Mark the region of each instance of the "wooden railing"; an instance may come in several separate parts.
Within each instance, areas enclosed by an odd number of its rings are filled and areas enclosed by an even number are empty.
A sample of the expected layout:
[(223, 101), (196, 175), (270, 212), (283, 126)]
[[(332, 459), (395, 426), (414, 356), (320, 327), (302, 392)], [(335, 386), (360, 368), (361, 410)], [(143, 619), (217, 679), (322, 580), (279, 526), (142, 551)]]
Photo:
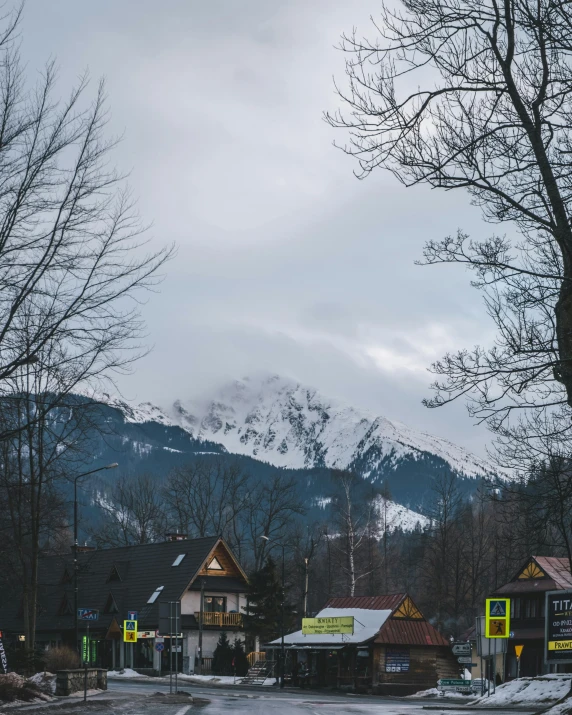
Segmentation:
[[(203, 612), (202, 616), (203, 620), (203, 625), (223, 627), (227, 626), (242, 627), (243, 623), (243, 618), (242, 614), (236, 613), (208, 612)], [(200, 612), (195, 612), (195, 617), (198, 621), (200, 617)]]
[(247, 656), (247, 660), (251, 668), (256, 662), (264, 662), (266, 658), (266, 652), (251, 652)]

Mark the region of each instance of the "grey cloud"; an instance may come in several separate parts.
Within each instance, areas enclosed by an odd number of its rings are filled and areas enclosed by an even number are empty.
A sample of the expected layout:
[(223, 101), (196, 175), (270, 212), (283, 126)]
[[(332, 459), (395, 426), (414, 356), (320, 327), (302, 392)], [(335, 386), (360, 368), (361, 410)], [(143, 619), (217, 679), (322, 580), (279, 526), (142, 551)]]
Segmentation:
[(262, 370), (286, 374), (352, 403), (450, 438), (482, 453), (488, 435), (473, 426), (460, 405), (437, 411), (427, 411), (419, 404), (432, 377), (421, 368), (442, 351), (490, 339), (489, 324), (467, 274), (447, 267), (420, 268), (413, 265), (426, 239), (441, 237), (463, 227), (476, 237), (491, 233), (464, 196), (404, 188), (383, 171), (361, 183), (352, 178), (353, 163), (330, 145), (336, 135), (321, 119), (322, 110), (335, 105), (331, 74), (340, 74), (343, 58), (333, 48), (342, 32), (356, 24), (366, 32), (368, 17), (378, 9), (374, 0), (211, 0), (204, 2), (185, 0), (99, 0), (98, 4), (69, 0), (27, 0), (22, 49), (31, 78), (49, 55), (59, 59), (62, 94), (86, 66), (94, 77), (107, 76), (111, 112), (110, 131), (126, 135), (115, 156), (121, 169), (132, 169), (130, 182), (141, 200), (141, 214), (153, 223), (152, 236), (157, 245), (176, 239), (181, 248), (159, 292), (143, 308), (154, 350), (120, 386), (126, 396), (165, 404), (211, 388), (222, 380)]

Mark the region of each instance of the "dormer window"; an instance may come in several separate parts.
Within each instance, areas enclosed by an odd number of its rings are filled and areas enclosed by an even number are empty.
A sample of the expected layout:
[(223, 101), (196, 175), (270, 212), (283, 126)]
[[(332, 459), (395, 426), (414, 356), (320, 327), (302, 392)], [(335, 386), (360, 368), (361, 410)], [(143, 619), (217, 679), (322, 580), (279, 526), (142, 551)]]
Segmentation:
[(155, 602), (162, 591), (164, 587), (165, 586), (159, 586), (153, 593), (150, 597), (147, 602), (148, 604), (152, 604)]
[(220, 571), (224, 570), (220, 563), (215, 556), (208, 565), (206, 570), (215, 570)]
[(108, 577), (107, 582), (107, 583), (112, 582), (119, 582), (122, 580), (116, 565), (113, 565), (112, 569)]
[(68, 598), (67, 594), (64, 594), (59, 606), (58, 610), (57, 615), (61, 616), (70, 615), (72, 614), (72, 606)]
[(116, 614), (120, 612), (117, 606), (116, 602), (112, 593), (111, 592), (108, 596), (103, 612), (106, 614)]
[(176, 558), (172, 565), (173, 566), (179, 566), (183, 560), (185, 558), (186, 554), (179, 554)]

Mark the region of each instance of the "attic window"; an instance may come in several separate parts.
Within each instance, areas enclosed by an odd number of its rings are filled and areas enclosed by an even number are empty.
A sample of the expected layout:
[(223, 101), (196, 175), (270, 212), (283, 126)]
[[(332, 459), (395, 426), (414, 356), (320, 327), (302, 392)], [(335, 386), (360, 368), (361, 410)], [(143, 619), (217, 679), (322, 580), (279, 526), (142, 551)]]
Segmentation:
[(72, 606), (68, 599), (67, 594), (64, 594), (59, 606), (57, 614), (58, 616), (71, 615), (72, 613)]
[(187, 554), (179, 554), (176, 558), (172, 565), (172, 566), (176, 566), (180, 565), (186, 555)]
[(68, 584), (72, 582), (72, 578), (67, 568), (66, 566), (60, 582), (62, 584)]
[(116, 602), (112, 593), (110, 593), (107, 599), (103, 612), (106, 614), (116, 614), (120, 612), (117, 606)]
[(207, 570), (218, 570), (222, 571), (224, 569), (223, 568), (215, 556), (207, 567)]
[(113, 567), (108, 577), (107, 582), (121, 581), (122, 580), (116, 565), (113, 565)]
[(154, 592), (146, 603), (150, 604), (154, 603), (160, 594), (164, 587), (165, 586), (159, 586)]

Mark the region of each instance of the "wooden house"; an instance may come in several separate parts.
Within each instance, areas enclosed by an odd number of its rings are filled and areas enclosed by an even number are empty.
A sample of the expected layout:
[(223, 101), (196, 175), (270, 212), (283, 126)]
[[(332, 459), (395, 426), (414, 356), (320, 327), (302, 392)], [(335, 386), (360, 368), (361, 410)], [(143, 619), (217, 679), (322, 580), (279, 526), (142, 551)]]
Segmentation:
[[(405, 695), (436, 686), (439, 678), (460, 678), (460, 667), (452, 654), (449, 642), (428, 622), (406, 593), (371, 597), (331, 598), (316, 617), (354, 616), (354, 634), (304, 635), (301, 630), (285, 635), (287, 657), (285, 671), (294, 684), (316, 686), (336, 687), (355, 691), (382, 694)], [(280, 637), (267, 646), (277, 657), (281, 641)]]

